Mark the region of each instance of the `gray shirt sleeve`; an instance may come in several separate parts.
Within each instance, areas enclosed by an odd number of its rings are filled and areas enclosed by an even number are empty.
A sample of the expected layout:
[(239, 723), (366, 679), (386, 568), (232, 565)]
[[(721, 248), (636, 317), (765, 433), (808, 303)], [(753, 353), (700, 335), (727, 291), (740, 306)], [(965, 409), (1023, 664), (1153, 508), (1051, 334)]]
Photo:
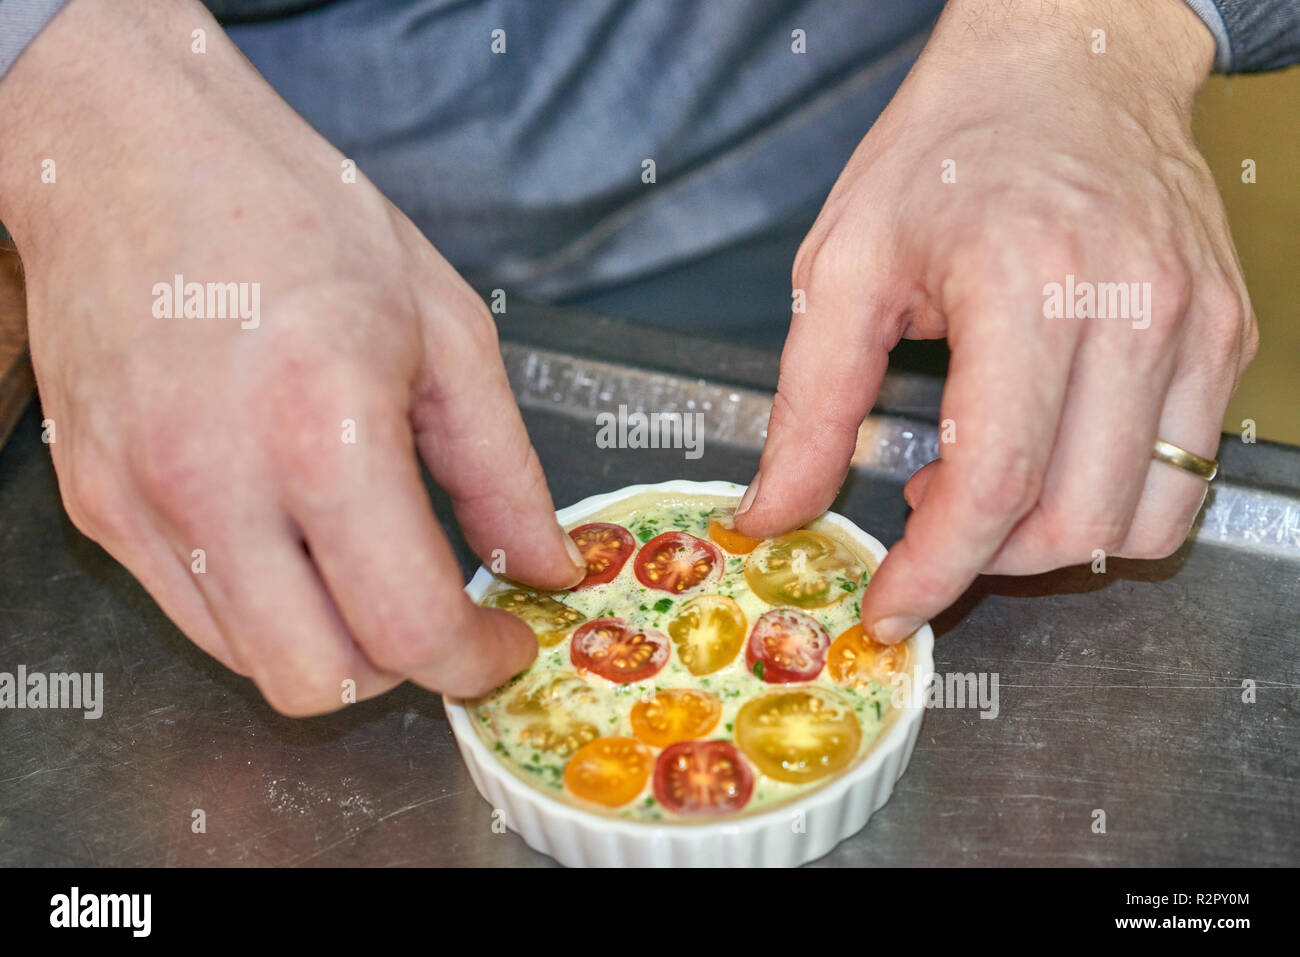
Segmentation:
[(0, 78), (6, 73), (21, 53), (43, 27), (70, 0), (0, 0)]
[(1202, 19), (1213, 35), (1216, 43), (1215, 71), (1220, 73), (1255, 72), (1279, 69), (1300, 62), (1300, 0), (1185, 0)]

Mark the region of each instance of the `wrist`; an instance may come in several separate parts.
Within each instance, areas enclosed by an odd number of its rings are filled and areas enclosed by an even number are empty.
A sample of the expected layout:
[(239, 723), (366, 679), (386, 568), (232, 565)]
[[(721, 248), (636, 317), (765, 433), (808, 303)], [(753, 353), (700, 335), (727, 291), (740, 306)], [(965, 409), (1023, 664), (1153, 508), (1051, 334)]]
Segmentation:
[(1177, 117), (1183, 124), (1189, 121), (1197, 92), (1212, 68), (1215, 52), (1214, 36), (1183, 0), (1057, 0), (1049, 5), (1039, 0), (949, 0), (925, 55), (955, 71), (989, 73), (1009, 79), (1026, 79), (1049, 88), (1083, 84), (1149, 118)]

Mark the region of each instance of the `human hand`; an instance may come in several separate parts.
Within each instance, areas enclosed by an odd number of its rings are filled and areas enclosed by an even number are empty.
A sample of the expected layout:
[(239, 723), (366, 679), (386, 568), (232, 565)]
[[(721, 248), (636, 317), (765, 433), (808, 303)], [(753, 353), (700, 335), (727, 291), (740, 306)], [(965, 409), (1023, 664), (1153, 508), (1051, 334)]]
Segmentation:
[[(793, 317), (758, 478), (735, 520), (744, 535), (765, 537), (805, 523), (828, 507), (846, 474), (860, 424), (875, 399), (891, 349), (901, 337), (949, 339), (952, 360), (943, 398), (940, 458), (914, 474), (904, 492), (914, 511), (900, 540), (872, 579), (861, 603), (864, 627), (880, 641), (896, 642), (954, 601), (979, 573), (1026, 574), (1093, 559), (1096, 548), (1112, 556), (1163, 558), (1182, 545), (1206, 493), (1206, 481), (1151, 459), (1156, 436), (1202, 456), (1214, 457), (1226, 405), (1257, 345), (1256, 327), (1221, 201), (1189, 131), (1193, 97), (1213, 58), (1213, 40), (1198, 18), (1179, 0), (984, 3), (952, 0), (915, 69), (851, 158), (795, 259), (792, 285), (806, 295), (807, 311)], [(1139, 283), (1126, 318), (1063, 318), (1046, 306), (1048, 284), (1066, 285), (1068, 275), (1080, 283)], [(1105, 30), (1110, 52), (1095, 53), (1096, 29)]]
[[(484, 559), (508, 543), (508, 574), (541, 588), (576, 584), (585, 569), (555, 517), (544, 477), (508, 388), (491, 317), (477, 296), (407, 220), (362, 175), (345, 182), (342, 158), (268, 88), (200, 5), (76, 1), (55, 18), (0, 83), (0, 213), (16, 239), (26, 270), (31, 345), (45, 416), (56, 424), (51, 449), (65, 506), (75, 524), (133, 572), (188, 637), (230, 668), (252, 677), (274, 708), (303, 716), (341, 708), (349, 678), (359, 699), (378, 694), (404, 679), (463, 696), (484, 692), (528, 666), (538, 647), (530, 628), (507, 613), (478, 608), (464, 595), (458, 564), (433, 515), (414, 452), (449, 494), (467, 540)], [(244, 283), (246, 313), (234, 318), (159, 318), (162, 298), (178, 273), (188, 282)], [(207, 31), (207, 53), (191, 53), (191, 30)], [(45, 157), (56, 159), (56, 182), (40, 181)]]

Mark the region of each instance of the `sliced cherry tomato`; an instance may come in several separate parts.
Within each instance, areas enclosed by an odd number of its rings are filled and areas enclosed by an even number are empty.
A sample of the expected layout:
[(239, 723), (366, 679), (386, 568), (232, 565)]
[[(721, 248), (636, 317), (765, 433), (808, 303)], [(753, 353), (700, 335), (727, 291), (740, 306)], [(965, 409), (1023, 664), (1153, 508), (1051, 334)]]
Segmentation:
[(586, 744), (571, 757), (565, 767), (563, 777), (566, 788), (577, 797), (610, 807), (617, 807), (628, 803), (637, 797), (644, 788), (651, 772), (654, 758), (650, 749), (635, 739), (623, 737), (604, 737)]
[(487, 606), (507, 611), (521, 619), (533, 629), (541, 647), (550, 647), (559, 643), (578, 625), (586, 620), (586, 616), (575, 609), (549, 596), (525, 589), (511, 589), (493, 594), (483, 603)]
[(738, 712), (735, 721), (735, 741), (739, 748), (765, 774), (782, 782), (804, 783), (816, 780), (846, 768), (856, 757), (861, 741), (861, 729), (852, 705), (829, 690), (814, 686), (800, 689), (774, 689), (747, 702)]
[(905, 643), (885, 645), (866, 636), (861, 625), (857, 624), (848, 629), (835, 639), (829, 650), (827, 661), (828, 672), (835, 682), (846, 687), (859, 688), (866, 686), (873, 680), (887, 686), (892, 676), (903, 671), (907, 661), (907, 647)]
[(745, 579), (752, 591), (767, 603), (775, 605), (792, 605), (806, 609), (826, 606), (850, 594), (845, 583), (851, 583), (854, 590), (865, 569), (862, 563), (846, 548), (823, 534), (803, 529), (764, 542), (748, 555), (745, 565)]
[(711, 540), (733, 555), (747, 554), (760, 544), (762, 540), (746, 537), (735, 530), (733, 509), (716, 509), (709, 514), (708, 527), (708, 534)]
[(544, 715), (556, 709), (574, 705), (589, 704), (597, 700), (594, 690), (582, 677), (571, 672), (544, 673), (527, 678), (506, 706), (506, 712), (516, 715)]
[(636, 546), (634, 537), (625, 527), (611, 523), (589, 523), (568, 532), (587, 563), (587, 574), (574, 590), (612, 581), (619, 573)]
[(571, 642), (571, 661), (579, 669), (593, 672), (614, 682), (625, 683), (640, 681), (657, 673), (668, 662), (670, 646), (668, 638), (661, 632), (649, 628), (637, 631), (623, 618), (607, 617), (588, 621), (576, 631)]
[(679, 594), (702, 584), (721, 574), (723, 559), (716, 546), (702, 539), (684, 532), (668, 532), (652, 538), (642, 547), (635, 560), (635, 570), (638, 580), (647, 587), (675, 594)]
[(520, 740), (528, 746), (564, 757), (572, 754), (584, 745), (597, 739), (600, 732), (594, 725), (576, 718), (564, 711), (556, 711), (539, 721), (530, 722), (520, 733)]
[(716, 672), (734, 659), (743, 645), (748, 625), (744, 612), (735, 600), (721, 595), (703, 595), (687, 601), (666, 628), (677, 649), (678, 657), (693, 675), (704, 675)]
[(653, 788), (655, 796), (662, 806), (674, 813), (686, 815), (712, 815), (732, 812), (743, 808), (753, 793), (754, 775), (741, 752), (728, 741), (682, 741), (669, 747), (660, 754), (655, 765)]
[(768, 683), (788, 683), (814, 680), (821, 672), (831, 640), (825, 628), (808, 614), (793, 608), (779, 608), (770, 610), (759, 617), (755, 624), (746, 647), (746, 661), (749, 669)]
[(721, 702), (716, 696), (704, 691), (692, 689), (668, 689), (658, 692), (651, 700), (638, 702), (631, 708), (630, 721), (634, 735), (643, 742), (655, 748), (665, 748), (678, 742), (700, 738), (709, 733), (718, 723), (722, 710)]
[(520, 732), (520, 740), (528, 746), (564, 757), (573, 753), (585, 744), (596, 739), (600, 733), (595, 726), (576, 717), (570, 709), (596, 701), (596, 694), (587, 682), (576, 674), (563, 672), (557, 674), (541, 675), (528, 680), (507, 703), (506, 712), (534, 719)]

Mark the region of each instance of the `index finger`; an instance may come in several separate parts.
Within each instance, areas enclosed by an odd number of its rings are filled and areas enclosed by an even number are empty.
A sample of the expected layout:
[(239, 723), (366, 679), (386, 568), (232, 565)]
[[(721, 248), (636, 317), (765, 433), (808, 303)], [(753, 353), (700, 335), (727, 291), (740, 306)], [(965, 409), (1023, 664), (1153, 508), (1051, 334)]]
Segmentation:
[(940, 459), (920, 507), (910, 516), (903, 539), (896, 544), (871, 580), (863, 597), (862, 622), (868, 633), (884, 643), (899, 642), (958, 598), (985, 566), (1015, 526), (1037, 501), (1060, 419), (1078, 330), (1072, 322), (1044, 318), (1040, 298), (1032, 292), (1013, 297), (987, 298), (982, 288), (950, 317), (952, 358), (943, 402)]
[(807, 311), (794, 314), (781, 359), (780, 374), (759, 469), (736, 512), (736, 528), (744, 535), (759, 538), (774, 536), (806, 523), (826, 510), (845, 479), (856, 446), (859, 429), (877, 395), (887, 367), (889, 350), (899, 339), (898, 310), (889, 299), (858, 294), (856, 285), (833, 278), (806, 283)]
[(525, 668), (536, 654), (536, 640), (529, 627), (511, 616), (476, 607), (464, 593), (459, 564), (435, 517), (421, 478), (406, 415), (387, 401), (344, 386), (332, 398), (316, 397), (333, 414), (319, 417), (328, 424), (353, 415), (365, 440), (350, 445), (323, 439), (302, 449), (292, 444), (280, 449), (284, 473), (293, 477), (281, 490), (283, 504), (305, 538), (313, 560), (351, 635), (367, 659), (382, 672), (403, 676), (430, 689), (467, 697), (489, 690)]

